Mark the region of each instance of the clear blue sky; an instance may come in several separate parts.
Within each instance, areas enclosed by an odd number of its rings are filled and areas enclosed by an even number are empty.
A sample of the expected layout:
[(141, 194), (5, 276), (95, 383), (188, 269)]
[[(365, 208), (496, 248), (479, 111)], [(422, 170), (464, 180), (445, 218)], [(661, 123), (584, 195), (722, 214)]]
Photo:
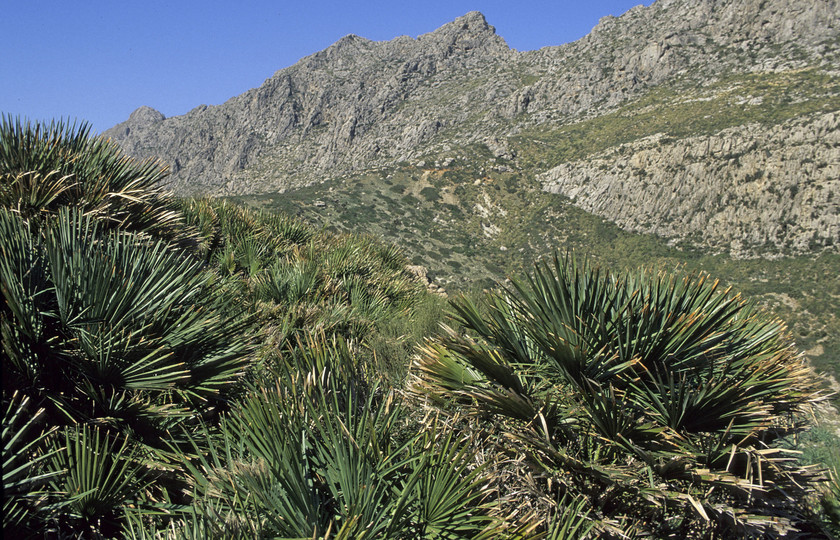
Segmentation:
[(140, 105), (152, 106), (167, 116), (181, 115), (199, 104), (215, 105), (260, 84), (276, 71), (326, 47), (348, 33), (376, 40), (388, 40), (401, 35), (417, 36), (430, 31), (472, 10), (481, 11), (511, 47), (523, 51), (573, 41), (583, 36), (605, 15), (619, 15), (638, 4), (650, 5), (651, 0), (495, 0), (404, 2), (389, 0), (344, 1), (194, 0), (0, 0), (3, 46), (0, 55), (0, 112), (40, 120), (67, 118), (89, 121), (98, 133), (126, 119)]

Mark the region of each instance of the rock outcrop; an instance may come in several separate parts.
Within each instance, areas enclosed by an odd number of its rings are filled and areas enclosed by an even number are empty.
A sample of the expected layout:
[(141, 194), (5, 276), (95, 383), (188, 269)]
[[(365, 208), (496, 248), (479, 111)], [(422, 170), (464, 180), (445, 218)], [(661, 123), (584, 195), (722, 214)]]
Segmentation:
[(836, 247), (840, 232), (840, 114), (833, 112), (798, 119), (770, 127), (752, 124), (727, 129), (713, 135), (670, 140), (658, 135), (615, 148), (587, 159), (563, 164), (538, 176), (546, 190), (567, 196), (579, 207), (615, 222), (623, 228), (702, 245), (714, 251), (726, 251), (736, 257), (755, 256), (759, 254), (800, 254)]
[(443, 130), (467, 121), (472, 108), (446, 104), (465, 101), (481, 107), (487, 96), (462, 91), (461, 83), (477, 72), (487, 72), (513, 54), (480, 13), (473, 12), (419, 38), (400, 37), (388, 42), (375, 42), (356, 36), (346, 36), (332, 46), (276, 73), (262, 85), (215, 107), (199, 106), (185, 115), (154, 124), (147, 121), (148, 107), (136, 111), (127, 121), (103, 133), (117, 140), (129, 153), (139, 157), (157, 156), (171, 166), (171, 188), (178, 193), (231, 194), (262, 190), (275, 191), (323, 180), (325, 175), (336, 176), (380, 161), (405, 159), (419, 145), (430, 140)]

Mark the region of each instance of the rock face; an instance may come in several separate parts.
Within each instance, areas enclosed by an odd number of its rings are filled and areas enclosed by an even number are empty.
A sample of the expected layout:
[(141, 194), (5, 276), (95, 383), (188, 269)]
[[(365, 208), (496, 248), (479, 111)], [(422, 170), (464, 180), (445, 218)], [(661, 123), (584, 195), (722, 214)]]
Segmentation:
[(491, 70), (513, 54), (480, 13), (473, 12), (415, 40), (404, 36), (388, 42), (375, 42), (352, 35), (276, 74), (260, 86), (216, 107), (200, 106), (181, 117), (173, 117), (155, 125), (147, 122), (148, 113), (137, 111), (127, 121), (105, 132), (132, 154), (141, 157), (158, 156), (171, 166), (172, 189), (180, 193), (228, 194), (281, 189), (322, 180), (327, 173), (332, 176), (365, 167), (375, 162), (404, 159), (420, 144), (433, 138), (440, 130), (467, 120), (470, 108), (445, 106), (444, 100), (472, 101), (475, 107), (483, 104), (486, 97), (461, 92), (457, 79), (467, 80), (471, 73)]
[(624, 229), (656, 234), (676, 240), (690, 240), (736, 257), (753, 256), (762, 253), (800, 254), (833, 247), (840, 237), (840, 114), (833, 112), (798, 119), (768, 128), (753, 124), (724, 130), (714, 135), (669, 141), (662, 136), (653, 136), (584, 160), (562, 164), (539, 176), (546, 190), (568, 196), (579, 207), (615, 222)]
[(419, 282), (430, 292), (437, 295), (445, 297), (448, 296), (445, 290), (429, 278), (427, 269), (423, 266), (419, 265), (410, 265), (405, 268), (412, 274), (415, 275)]
[[(546, 169), (520, 160), (510, 138), (537, 128), (547, 130), (598, 117), (680, 80), (682, 87), (699, 87), (736, 74), (756, 74), (816, 69), (837, 80), (840, 61), (840, 11), (837, 0), (659, 0), (649, 7), (638, 6), (619, 17), (604, 17), (589, 35), (574, 43), (527, 52), (512, 51), (480, 13), (472, 12), (426, 35), (376, 42), (351, 35), (273, 75), (263, 85), (217, 106), (199, 106), (183, 116), (168, 118), (145, 106), (134, 112), (128, 120), (105, 132), (136, 157), (158, 157), (171, 166), (171, 189), (180, 194), (225, 195), (283, 191), (368, 169), (421, 160), (451, 148), (482, 147), (505, 167), (531, 175)], [(771, 126), (740, 126), (709, 136), (664, 143), (661, 138), (644, 138), (630, 145), (645, 165), (637, 170), (628, 162), (621, 170), (615, 152), (608, 151), (564, 165), (541, 177), (548, 189), (568, 195), (579, 205), (629, 229), (655, 232), (679, 240), (693, 240), (746, 256), (765, 243), (779, 253), (840, 245), (837, 228), (836, 115), (799, 117), (784, 117)], [(766, 215), (744, 211), (751, 204), (767, 210)], [(786, 132), (791, 129), (802, 135), (793, 146)], [(642, 170), (649, 189), (629, 188), (640, 182)], [(836, 99), (825, 113), (838, 110)]]
[(525, 54), (530, 61), (550, 69), (551, 75), (518, 91), (519, 100), (512, 104), (515, 110), (524, 110), (546, 120), (616, 105), (642, 90), (662, 83), (676, 76), (684, 76), (702, 82), (731, 71), (766, 71), (790, 69), (803, 66), (830, 50), (832, 60), (837, 56), (837, 37), (840, 27), (837, 0), (660, 0), (649, 7), (637, 6), (620, 17), (604, 17), (590, 34), (574, 43)]

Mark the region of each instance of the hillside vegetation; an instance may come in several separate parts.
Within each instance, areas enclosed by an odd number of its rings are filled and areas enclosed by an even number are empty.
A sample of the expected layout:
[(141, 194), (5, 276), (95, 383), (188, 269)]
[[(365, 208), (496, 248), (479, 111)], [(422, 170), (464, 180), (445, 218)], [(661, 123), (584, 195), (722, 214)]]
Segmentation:
[[(573, 257), (537, 264), (509, 287), (454, 300), (441, 333), (442, 300), (425, 292), (399, 249), (366, 237), (313, 228), (294, 217), (245, 209), (230, 202), (171, 198), (157, 186), (166, 173), (158, 164), (127, 159), (113, 143), (91, 136), (85, 126), (31, 124), (8, 118), (0, 125), (0, 250), (2, 254), (3, 478), (4, 533), (20, 539), (50, 535), (61, 538), (622, 538), (634, 536), (713, 538), (825, 536), (836, 521), (837, 498), (823, 468), (800, 464), (792, 450), (822, 398), (818, 382), (797, 353), (783, 325), (703, 275), (606, 270)], [(446, 185), (430, 183), (413, 197), (437, 202)], [(473, 184), (468, 194), (491, 210), (482, 186)], [(568, 219), (594, 219), (568, 205)], [(635, 240), (614, 228), (614, 245)]]
[(173, 119), (144, 106), (99, 138), (85, 125), (31, 123), (10, 117), (0, 120), (0, 331), (2, 346), (3, 534), (11, 538), (454, 539), (760, 539), (833, 538), (840, 535), (840, 496), (836, 381), (840, 378), (840, 31), (836, 0), (661, 0), (600, 21), (589, 35), (571, 44), (523, 52), (510, 49), (479, 12), (470, 13), (426, 35), (376, 42), (352, 35), (276, 73), (260, 86), (217, 106), (202, 105)]
[(745, 294), (749, 299), (786, 320), (797, 343), (817, 370), (840, 380), (840, 281), (837, 277), (840, 266), (840, 255), (833, 253), (780, 258), (736, 259), (725, 253), (709, 254), (698, 248), (673, 246), (659, 236), (625, 232), (615, 225), (577, 208), (566, 197), (541, 191), (539, 184), (520, 174), (483, 170), (470, 164), (452, 163), (446, 168), (418, 169), (411, 166), (371, 173), (277, 195), (242, 196), (233, 199), (253, 208), (294, 215), (316, 226), (339, 232), (363, 230), (399, 245), (413, 264), (426, 266), (434, 282), (453, 294), (491, 287), (495, 282), (525, 272), (534, 260), (550, 256), (554, 250), (570, 251), (618, 271), (644, 267), (691, 272), (705, 271)]

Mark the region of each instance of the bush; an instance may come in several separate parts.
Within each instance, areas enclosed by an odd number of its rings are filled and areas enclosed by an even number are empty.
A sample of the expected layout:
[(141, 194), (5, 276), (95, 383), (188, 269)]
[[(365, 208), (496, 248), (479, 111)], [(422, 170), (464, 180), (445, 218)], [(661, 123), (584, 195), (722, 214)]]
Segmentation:
[(425, 187), (420, 191), (420, 195), (428, 202), (434, 202), (440, 199), (439, 190), (433, 187)]
[(656, 274), (614, 275), (574, 260), (554, 258), (554, 263), (537, 264), (533, 273), (511, 289), (489, 295), (490, 310), (481, 310), (465, 298), (451, 304), (464, 333), (452, 331), (424, 347), (414, 369), (417, 380), (412, 390), (440, 411), (487, 418), (479, 427), (501, 438), (499, 452), (526, 466), (501, 473), (508, 489), (530, 491), (542, 516), (559, 511), (566, 496), (585, 501), (584, 510), (603, 538), (635, 533), (663, 537), (714, 538), (775, 536), (794, 529), (805, 535), (819, 533), (812, 510), (814, 485), (823, 478), (819, 471), (801, 466), (786, 449), (787, 438), (805, 429), (812, 404), (819, 399), (818, 382), (795, 350), (783, 324), (755, 311), (741, 299), (703, 277)]
[[(116, 535), (128, 506), (148, 511), (166, 504), (160, 493), (171, 486), (171, 450), (200, 419), (210, 420), (226, 407), (248, 365), (252, 351), (249, 319), (221, 293), (216, 277), (194, 255), (196, 232), (184, 226), (181, 216), (155, 184), (164, 174), (155, 164), (139, 164), (125, 157), (112, 143), (87, 136), (87, 129), (4, 122), (0, 130), (0, 194), (0, 270), (4, 429), (4, 489), (8, 472), (18, 471), (13, 489), (4, 493), (4, 533), (20, 538), (36, 534), (64, 535), (83, 530), (107, 536)], [(12, 463), (29, 463), (22, 468), (6, 469)], [(29, 414), (32, 420), (22, 424), (19, 420)]]

